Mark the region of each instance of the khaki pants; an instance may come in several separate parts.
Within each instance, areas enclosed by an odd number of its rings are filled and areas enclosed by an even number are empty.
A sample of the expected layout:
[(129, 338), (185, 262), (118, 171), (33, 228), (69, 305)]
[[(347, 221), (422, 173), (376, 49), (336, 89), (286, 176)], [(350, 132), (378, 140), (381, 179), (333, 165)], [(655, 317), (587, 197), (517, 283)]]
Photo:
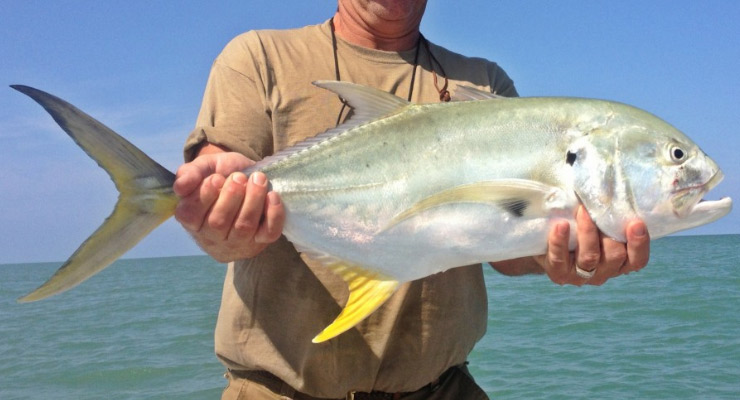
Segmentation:
[[(405, 400), (488, 400), (487, 395), (475, 382), (465, 365), (461, 365), (452, 368), (439, 383), (433, 386), (429, 385), (415, 392), (406, 394), (398, 398)], [(223, 391), (222, 400), (293, 400), (314, 399), (309, 396), (299, 393), (284, 383), (277, 381), (273, 381), (268, 384), (263, 384), (261, 379), (252, 379), (227, 372), (228, 385)], [(364, 397), (358, 394), (357, 399), (374, 398), (379, 397)]]

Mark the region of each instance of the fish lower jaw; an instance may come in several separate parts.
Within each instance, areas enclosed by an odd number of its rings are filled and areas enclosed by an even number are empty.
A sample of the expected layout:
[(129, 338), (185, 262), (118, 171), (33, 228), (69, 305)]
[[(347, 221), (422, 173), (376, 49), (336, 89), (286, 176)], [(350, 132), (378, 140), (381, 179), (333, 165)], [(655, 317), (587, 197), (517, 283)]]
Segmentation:
[(732, 207), (732, 199), (729, 197), (724, 197), (718, 200), (710, 200), (702, 199), (693, 206), (690, 213), (699, 212), (718, 212), (722, 213), (720, 217), (725, 215), (731, 211)]
[(711, 223), (727, 215), (732, 210), (732, 200), (728, 197), (721, 198), (723, 199), (711, 201), (707, 200), (702, 200), (698, 202), (690, 208), (688, 214), (683, 219), (685, 225), (686, 225), (685, 229)]
[(678, 232), (690, 229), (711, 223), (727, 215), (732, 210), (732, 201), (730, 197), (725, 197), (719, 200), (702, 200), (688, 207), (682, 217), (675, 213), (657, 212), (653, 209), (653, 213), (644, 216), (644, 220), (648, 225), (648, 229), (651, 239), (655, 239)]

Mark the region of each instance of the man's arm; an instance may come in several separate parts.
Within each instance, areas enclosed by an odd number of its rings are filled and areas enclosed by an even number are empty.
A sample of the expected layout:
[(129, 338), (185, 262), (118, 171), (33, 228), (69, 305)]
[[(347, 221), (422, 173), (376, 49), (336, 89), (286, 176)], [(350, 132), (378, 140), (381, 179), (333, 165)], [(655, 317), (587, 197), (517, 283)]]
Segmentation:
[(541, 265), (535, 261), (534, 257), (524, 257), (520, 258), (489, 263), (497, 272), (507, 276), (519, 276), (533, 274), (545, 274), (545, 272)]
[(267, 190), (267, 179), (262, 172), (253, 173), (248, 179), (241, 171), (255, 162), (240, 154), (233, 152), (222, 146), (207, 143), (198, 150), (198, 156), (192, 161), (183, 165), (178, 169), (174, 186), (174, 191), (181, 199), (174, 216), (193, 237), (201, 248), (219, 262), (227, 262), (256, 256), (269, 244), (277, 240), (282, 232), (285, 214), (279, 195)]
[[(548, 237), (548, 250), (545, 255), (515, 259), (492, 263), (493, 268), (504, 275), (515, 276), (527, 274), (547, 274), (550, 279), (557, 284), (592, 285), (601, 285), (611, 278), (642, 269), (649, 262), (650, 240), (644, 222), (637, 220), (630, 222), (626, 228), (627, 243), (620, 243), (604, 236), (599, 230), (583, 207), (580, 207), (576, 216), (577, 228), (577, 248), (572, 254), (568, 247), (570, 225), (565, 221), (555, 224)], [(596, 271), (590, 279), (581, 278), (576, 272), (576, 264), (584, 271)]]

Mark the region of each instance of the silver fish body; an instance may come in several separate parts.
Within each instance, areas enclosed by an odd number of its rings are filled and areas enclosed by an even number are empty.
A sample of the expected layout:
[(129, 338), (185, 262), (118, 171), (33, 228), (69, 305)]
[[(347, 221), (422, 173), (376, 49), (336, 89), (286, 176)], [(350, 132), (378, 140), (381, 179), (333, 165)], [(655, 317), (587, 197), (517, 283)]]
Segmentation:
[[(343, 125), (270, 156), (244, 172), (262, 171), (269, 177), (273, 190), (280, 194), (287, 213), (284, 234), (301, 251), (322, 262), (345, 280), (351, 292), (341, 315), (313, 340), (326, 341), (353, 327), (387, 300), (401, 284), (462, 265), (543, 254), (551, 221), (565, 219), (573, 225), (576, 208), (582, 203), (603, 233), (624, 242), (624, 225), (634, 217), (645, 220), (652, 239), (713, 221), (729, 213), (732, 200), (700, 201), (722, 178), (721, 170), (688, 137), (653, 115), (627, 105), (597, 100), (562, 98), (527, 98), (505, 99), (469, 88), (457, 88), (460, 96), (470, 101), (416, 105), (384, 92), (348, 83), (323, 81), (316, 85), (336, 92), (353, 107), (354, 116)], [(29, 87), (13, 86), (41, 104), (63, 129), (111, 175), (121, 195), (112, 215), (47, 282), (20, 301), (35, 301), (69, 289), (106, 267), (173, 213), (178, 200), (170, 188), (175, 177), (110, 129), (59, 98)]]
[[(688, 137), (654, 116), (636, 108), (614, 102), (567, 98), (492, 99), (444, 104), (411, 105), (386, 118), (366, 122), (333, 137), (330, 143), (319, 144), (261, 168), (281, 195), (288, 213), (284, 234), (299, 247), (318, 256), (330, 256), (409, 281), (462, 265), (542, 254), (546, 251), (546, 237), (552, 220), (568, 219), (573, 225), (576, 208), (584, 200), (597, 225), (610, 236), (624, 241), (624, 226), (633, 217), (645, 220), (653, 239), (697, 224), (695, 220), (684, 225), (666, 202), (674, 190), (692, 186), (706, 192), (721, 179), (721, 171)], [(441, 199), (399, 221), (395, 218), (438, 194), (465, 187), (450, 198)], [(702, 224), (718, 218), (729, 211), (729, 199), (718, 202), (716, 211), (696, 215)], [(672, 147), (683, 149), (684, 162), (671, 161), (669, 152)], [(352, 93), (340, 93), (351, 100)]]
[[(502, 109), (528, 107), (521, 99), (510, 101), (491, 100), (445, 105), (417, 105), (385, 119), (361, 125), (336, 138), (330, 146), (314, 146), (295, 158), (263, 168), (275, 190), (280, 193), (288, 213), (284, 233), (294, 244), (411, 280), (456, 266), (544, 253), (548, 219), (554, 218), (570, 218), (578, 202), (574, 195), (566, 199), (566, 194), (573, 192), (565, 159), (565, 149), (571, 140), (566, 134), (551, 131), (546, 120), (541, 123), (526, 120), (540, 110), (512, 115)], [(512, 179), (536, 181), (561, 190), (562, 203), (548, 215), (538, 215), (533, 218), (515, 215), (499, 205), (464, 199), (432, 207), (394, 224), (394, 218), (425, 199), (456, 187), (483, 182)]]

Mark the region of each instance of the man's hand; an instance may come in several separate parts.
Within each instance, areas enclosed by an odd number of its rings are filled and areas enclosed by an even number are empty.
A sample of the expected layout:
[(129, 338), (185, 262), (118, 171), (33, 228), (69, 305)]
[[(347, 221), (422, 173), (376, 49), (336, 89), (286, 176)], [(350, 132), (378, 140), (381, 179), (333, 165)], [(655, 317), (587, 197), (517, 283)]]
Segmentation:
[(227, 262), (256, 256), (269, 244), (277, 240), (281, 235), (285, 216), (285, 212), (278, 194), (267, 190), (268, 183), (264, 174), (260, 172), (252, 174), (249, 178), (239, 171), (255, 163), (239, 153), (225, 152), (212, 145), (207, 145), (196, 159), (181, 166), (178, 170), (173, 188), (175, 192), (181, 199), (175, 212), (175, 217), (194, 238), (201, 248), (219, 262)]
[[(624, 274), (639, 270), (647, 265), (649, 257), (649, 238), (644, 222), (637, 220), (630, 222), (626, 228), (627, 243), (621, 243), (605, 237), (599, 230), (583, 207), (580, 207), (576, 215), (577, 229), (577, 245), (574, 252), (569, 251), (570, 226), (565, 220), (555, 224), (548, 235), (548, 249), (545, 255), (508, 260), (492, 263), (493, 268), (504, 275), (515, 276), (546, 273), (552, 281), (562, 285), (566, 284), (581, 285), (585, 284), (601, 285), (609, 279)], [(592, 271), (593, 275), (590, 279), (581, 276)], [(580, 275), (576, 270), (576, 266), (582, 270)]]
[[(650, 241), (645, 224), (641, 221), (637, 220), (630, 222), (626, 228), (627, 243), (620, 243), (604, 236), (591, 219), (585, 209), (581, 206), (576, 214), (577, 230), (577, 246), (573, 255), (568, 248), (568, 242), (570, 225), (566, 222), (562, 222), (555, 224), (548, 237), (548, 251), (545, 255), (533, 257), (553, 282), (560, 284), (589, 285), (601, 285), (611, 278), (624, 274), (640, 270), (648, 263), (650, 250), (649, 245)], [(576, 273), (576, 266), (585, 272), (594, 272), (592, 278), (585, 278)]]

